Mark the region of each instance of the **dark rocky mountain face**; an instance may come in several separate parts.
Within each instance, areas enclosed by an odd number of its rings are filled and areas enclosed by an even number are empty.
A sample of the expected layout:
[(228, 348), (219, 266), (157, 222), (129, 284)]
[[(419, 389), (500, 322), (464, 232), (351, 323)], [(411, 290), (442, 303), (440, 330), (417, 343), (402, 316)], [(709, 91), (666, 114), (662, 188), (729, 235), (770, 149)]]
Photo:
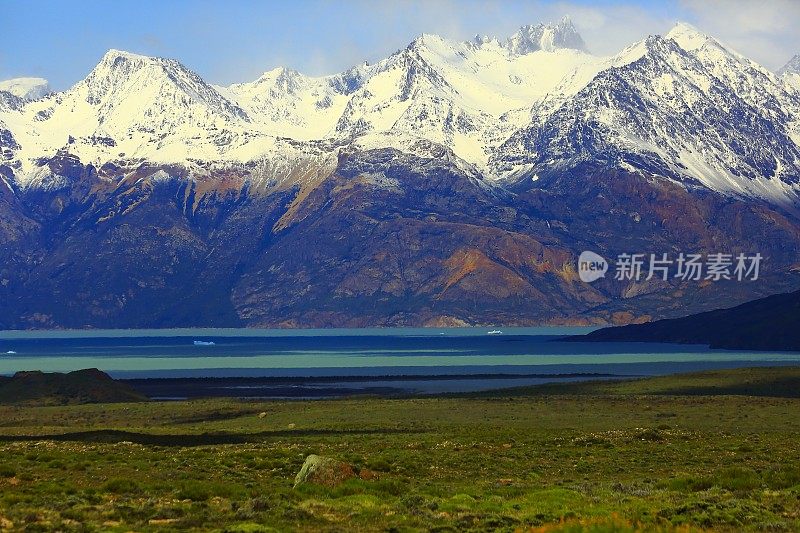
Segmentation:
[[(118, 179), (114, 168), (94, 169), (64, 155), (49, 161), (52, 171), (68, 181), (63, 188), (16, 190), (0, 188), (0, 259), (0, 327), (341, 326), (412, 325), (618, 323), (673, 316), (740, 303), (764, 295), (800, 287), (800, 222), (766, 203), (739, 200), (708, 191), (691, 190), (664, 178), (588, 166), (542, 179), (529, 187), (505, 188), (482, 179), (442, 151), (423, 158), (388, 149), (347, 153), (340, 157), (335, 171), (326, 178), (275, 191), (254, 189), (233, 172), (204, 182), (185, 178), (181, 167), (160, 168), (169, 179), (155, 179), (152, 166)], [(576, 256), (588, 248), (610, 258), (620, 253), (705, 252), (759, 252), (765, 256), (760, 280), (747, 282), (622, 282), (607, 278), (589, 285), (576, 275)]]

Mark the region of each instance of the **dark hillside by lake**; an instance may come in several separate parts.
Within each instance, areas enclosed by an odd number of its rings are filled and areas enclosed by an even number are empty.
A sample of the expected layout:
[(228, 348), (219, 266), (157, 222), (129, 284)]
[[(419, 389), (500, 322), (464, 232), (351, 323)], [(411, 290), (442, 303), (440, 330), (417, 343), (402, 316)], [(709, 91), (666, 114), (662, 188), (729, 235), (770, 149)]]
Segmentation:
[(800, 351), (800, 290), (785, 294), (779, 294), (756, 300), (728, 309), (722, 309), (688, 316), (683, 318), (662, 320), (649, 323), (602, 329), (585, 335), (575, 336), (569, 339), (575, 341), (625, 342), (654, 342), (692, 344), (705, 344), (713, 348), (744, 350), (765, 350)]

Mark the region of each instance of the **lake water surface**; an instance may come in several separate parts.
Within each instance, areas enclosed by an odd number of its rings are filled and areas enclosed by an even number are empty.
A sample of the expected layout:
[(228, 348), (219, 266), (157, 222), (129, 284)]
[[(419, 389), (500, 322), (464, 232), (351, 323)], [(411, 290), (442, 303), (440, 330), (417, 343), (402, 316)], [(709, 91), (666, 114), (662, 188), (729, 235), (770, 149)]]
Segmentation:
[[(0, 331), (0, 374), (9, 375), (22, 370), (61, 372), (97, 367), (116, 378), (133, 379), (171, 378), (160, 382), (132, 381), (157, 397), (186, 397), (212, 395), (230, 395), (248, 397), (323, 397), (365, 393), (383, 395), (416, 393), (465, 392), (554, 381), (656, 375), (707, 369), (800, 364), (800, 353), (712, 350), (704, 346), (636, 343), (579, 343), (562, 341), (564, 336), (588, 333), (592, 328), (501, 328), (502, 334), (489, 335), (492, 328), (422, 329), (413, 328), (289, 330), (227, 329), (44, 331)], [(218, 378), (203, 382), (197, 378)]]

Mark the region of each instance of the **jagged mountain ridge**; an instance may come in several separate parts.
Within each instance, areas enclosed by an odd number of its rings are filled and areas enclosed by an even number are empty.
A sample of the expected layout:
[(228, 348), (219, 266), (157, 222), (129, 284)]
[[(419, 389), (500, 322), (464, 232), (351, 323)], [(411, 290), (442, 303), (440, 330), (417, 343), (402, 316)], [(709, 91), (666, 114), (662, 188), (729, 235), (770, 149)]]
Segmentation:
[[(564, 17), (556, 25), (542, 24), (524, 26), (506, 41), (505, 46), (513, 56), (525, 55), (538, 50), (553, 51), (559, 49), (571, 49), (587, 51), (586, 46), (581, 36), (576, 30), (568, 17)], [(476, 37), (476, 43), (485, 41)]]
[[(69, 90), (30, 102), (0, 101), (0, 120), (4, 125), (3, 155), (19, 187), (52, 182), (41, 162), (63, 150), (97, 167), (110, 162), (127, 173), (143, 162), (185, 166), (188, 173), (203, 174), (202, 165), (241, 165), (284, 157), (282, 139), (292, 140), (293, 151), (336, 151), (349, 144), (365, 149), (395, 147), (407, 150), (421, 140), (442, 144), (489, 179), (532, 177), (563, 170), (565, 164), (556, 147), (543, 138), (535, 150), (529, 140), (534, 131), (549, 129), (578, 154), (588, 155), (574, 145), (578, 129), (553, 124), (560, 117), (584, 116), (601, 126), (599, 143), (587, 152), (589, 157), (601, 149), (634, 157), (617, 156), (614, 165), (644, 164), (643, 169), (669, 178), (693, 182), (725, 194), (750, 196), (787, 205), (797, 201), (797, 154), (800, 132), (798, 96), (765, 70), (687, 25), (679, 25), (665, 37), (653, 36), (608, 59), (591, 56), (570, 20), (553, 25), (526, 26), (504, 41), (483, 37), (457, 44), (433, 35), (424, 35), (383, 61), (358, 66), (340, 74), (315, 79), (284, 68), (267, 72), (255, 82), (222, 87), (210, 85), (176, 61), (110, 50), (88, 77)], [(594, 105), (587, 94), (612, 83), (623, 83), (626, 89), (617, 91), (621, 101), (634, 95), (648, 111), (612, 109), (595, 94)], [(777, 131), (780, 137), (752, 157), (742, 151), (745, 137)], [(705, 113), (721, 107), (728, 112), (700, 133), (676, 122), (678, 117), (694, 124), (707, 124)], [(737, 116), (753, 127), (740, 134), (730, 124)], [(681, 135), (669, 148), (652, 139)], [(651, 73), (633, 72), (646, 60), (652, 64)], [(758, 101), (758, 88), (767, 87), (768, 102)], [(604, 123), (614, 114), (622, 115), (614, 126)], [(735, 107), (726, 98), (732, 93), (738, 101)], [(620, 71), (632, 77), (622, 81)]]

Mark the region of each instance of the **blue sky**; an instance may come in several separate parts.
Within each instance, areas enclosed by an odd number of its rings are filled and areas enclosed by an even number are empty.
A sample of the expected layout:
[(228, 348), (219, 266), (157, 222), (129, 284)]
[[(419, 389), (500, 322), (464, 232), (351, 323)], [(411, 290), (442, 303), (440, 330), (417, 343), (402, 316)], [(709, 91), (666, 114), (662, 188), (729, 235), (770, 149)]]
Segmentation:
[(651, 33), (665, 33), (677, 20), (687, 20), (768, 67), (778, 68), (800, 49), (800, 1), (790, 0), (642, 0), (638, 1), (406, 0), (275, 0), (271, 1), (239, 0), (212, 1), (204, 0), (71, 0), (0, 0), (0, 79), (24, 76), (46, 77), (56, 89), (64, 89), (85, 76), (108, 48), (176, 58), (212, 82), (224, 84), (253, 80), (263, 72), (277, 66), (287, 66), (308, 74), (326, 74), (340, 71), (365, 60), (375, 61), (406, 45), (416, 35), (426, 32), (464, 40), (478, 33), (506, 37), (522, 24), (551, 21), (569, 13), (593, 53), (610, 54)]

